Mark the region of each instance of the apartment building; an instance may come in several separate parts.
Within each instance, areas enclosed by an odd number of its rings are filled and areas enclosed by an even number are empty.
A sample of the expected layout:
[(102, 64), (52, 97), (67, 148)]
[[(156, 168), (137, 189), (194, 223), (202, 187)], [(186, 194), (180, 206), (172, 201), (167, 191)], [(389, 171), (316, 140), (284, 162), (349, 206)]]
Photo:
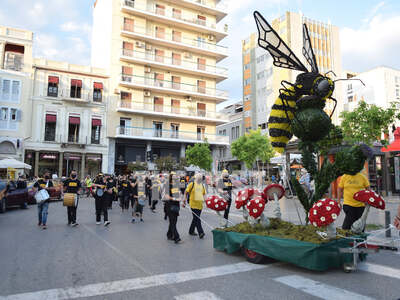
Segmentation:
[(30, 115), (26, 110), (29, 100), (31, 85), (32, 49), (33, 34), (31, 31), (2, 26), (0, 26), (0, 133), (0, 159), (7, 158), (13, 158), (19, 160), (23, 160), (25, 139), (28, 137), (28, 130), (30, 122)]
[(243, 101), (241, 100), (234, 103), (223, 108), (220, 113), (228, 117), (230, 122), (217, 126), (217, 131), (220, 136), (229, 136), (229, 146), (224, 146), (218, 147), (214, 154), (214, 161), (216, 165), (216, 169), (222, 171), (220, 170), (226, 169), (230, 171), (230, 172), (244, 170), (244, 163), (237, 160), (237, 158), (233, 157), (231, 151), (230, 144), (244, 134), (243, 119)]
[(90, 67), (70, 64), (66, 62), (60, 62), (43, 59), (33, 59), (33, 85), (30, 106), (27, 110), (32, 116), (31, 124), (25, 146), (25, 162), (32, 166), (32, 175), (40, 175), (46, 170), (59, 176), (68, 176), (72, 170), (76, 170), (82, 179), (87, 174), (93, 176), (101, 171), (106, 172), (108, 168), (108, 140), (106, 136), (107, 122), (106, 110), (109, 101), (108, 97), (109, 91), (109, 79), (104, 70)]
[(108, 123), (107, 135), (110, 139), (110, 157), (114, 157), (115, 172), (124, 172), (129, 162), (147, 162), (150, 168), (154, 167), (153, 162), (158, 157), (171, 154), (177, 160), (185, 155), (186, 146), (207, 140), (214, 150), (218, 145), (227, 145), (229, 141), (228, 136), (220, 136), (216, 130), (216, 125), (227, 122), (227, 117), (216, 113), (216, 105), (228, 99), (227, 93), (218, 89), (216, 84), (227, 78), (227, 70), (218, 66), (218, 62), (227, 57), (227, 49), (218, 43), (227, 35), (227, 27), (220, 28), (218, 23), (227, 15), (217, 0), (177, 0), (173, 1), (133, 0), (96, 0), (93, 14), (92, 51), (92, 65), (106, 69), (110, 76), (110, 89), (115, 100), (111, 102), (108, 111)]
[[(272, 58), (267, 51), (258, 46), (258, 33), (252, 33), (249, 37), (242, 41), (243, 81), (244, 117), (244, 127), (246, 131), (253, 129), (261, 128), (263, 131), (267, 131), (267, 123), (271, 107), (279, 95), (282, 80), (286, 80), (294, 83), (299, 72), (297, 71), (274, 67)], [(339, 30), (336, 26), (307, 18), (301, 14), (292, 12), (286, 12), (283, 16), (274, 20), (268, 20), (275, 30), (306, 67), (310, 68), (302, 54), (303, 40), (303, 23), (307, 24), (313, 48), (317, 61), (320, 73), (322, 74), (332, 71), (339, 76), (342, 74), (341, 67), (340, 45), (339, 38)], [(341, 83), (337, 83), (333, 97), (339, 102), (332, 118), (334, 123), (339, 123), (338, 117), (340, 112), (343, 108), (341, 88)], [(329, 101), (325, 108), (326, 112), (330, 114), (334, 107), (333, 101)], [(332, 78), (335, 76), (330, 74)]]

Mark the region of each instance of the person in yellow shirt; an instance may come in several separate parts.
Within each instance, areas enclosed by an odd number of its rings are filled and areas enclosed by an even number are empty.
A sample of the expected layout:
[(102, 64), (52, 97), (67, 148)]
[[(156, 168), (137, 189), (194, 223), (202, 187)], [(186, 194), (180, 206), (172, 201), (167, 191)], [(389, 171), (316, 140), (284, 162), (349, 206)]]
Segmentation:
[(192, 222), (189, 229), (189, 234), (194, 236), (198, 234), (194, 233), (196, 228), (200, 239), (204, 238), (205, 234), (201, 224), (200, 216), (202, 211), (204, 199), (206, 192), (204, 185), (202, 182), (203, 178), (202, 174), (198, 173), (195, 176), (195, 181), (191, 182), (187, 187), (184, 195), (184, 199), (186, 199), (186, 195), (189, 194), (189, 203), (192, 213), (193, 217)]
[(361, 173), (358, 173), (354, 175), (345, 174), (341, 177), (339, 185), (338, 194), (338, 203), (343, 195), (343, 210), (346, 215), (341, 229), (351, 229), (352, 224), (362, 216), (365, 206), (365, 204), (359, 201), (353, 199), (354, 194), (361, 190), (365, 189), (369, 189), (370, 184), (367, 178)]

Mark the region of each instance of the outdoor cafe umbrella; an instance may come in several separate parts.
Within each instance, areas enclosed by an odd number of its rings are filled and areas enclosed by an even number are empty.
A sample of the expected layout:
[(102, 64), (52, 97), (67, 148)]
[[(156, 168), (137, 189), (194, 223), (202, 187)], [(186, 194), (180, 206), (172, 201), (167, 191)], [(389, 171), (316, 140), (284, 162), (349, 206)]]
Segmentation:
[(22, 169), (26, 169), (30, 170), (32, 167), (29, 165), (17, 160), (10, 158), (5, 158), (7, 159), (0, 160), (0, 169), (3, 168), (7, 168)]

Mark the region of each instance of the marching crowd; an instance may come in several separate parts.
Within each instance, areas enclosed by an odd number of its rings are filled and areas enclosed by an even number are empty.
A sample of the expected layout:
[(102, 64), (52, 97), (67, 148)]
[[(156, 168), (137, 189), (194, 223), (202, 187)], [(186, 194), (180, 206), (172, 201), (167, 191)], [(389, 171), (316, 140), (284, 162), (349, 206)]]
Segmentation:
[[(169, 221), (167, 239), (172, 240), (176, 243), (180, 243), (181, 239), (176, 227), (178, 220), (180, 208), (189, 205), (192, 213), (192, 220), (188, 234), (194, 236), (198, 236), (201, 240), (205, 236), (201, 220), (201, 213), (207, 192), (210, 186), (227, 200), (228, 206), (224, 213), (224, 225), (227, 225), (232, 198), (232, 183), (228, 171), (224, 170), (221, 177), (213, 184), (207, 181), (203, 174), (197, 173), (193, 176), (180, 176), (174, 172), (164, 174), (152, 175), (132, 174), (115, 177), (108, 174), (99, 173), (93, 180), (88, 175), (82, 183), (77, 178), (77, 172), (73, 170), (70, 175), (63, 183), (62, 195), (67, 211), (68, 226), (78, 227), (77, 218), (77, 211), (80, 195), (85, 194), (94, 198), (96, 221), (96, 225), (101, 225), (102, 215), (104, 227), (111, 224), (108, 215), (108, 210), (112, 208), (113, 201), (118, 201), (122, 212), (132, 210), (132, 223), (138, 221), (143, 222), (143, 209), (147, 202), (151, 211), (155, 213), (159, 203), (163, 204), (164, 219)], [(49, 198), (44, 198), (37, 197), (38, 207), (38, 226), (47, 229), (47, 219), (49, 203)], [(45, 172), (42, 179), (38, 179), (34, 185), (34, 192), (38, 193), (54, 186), (49, 172)]]

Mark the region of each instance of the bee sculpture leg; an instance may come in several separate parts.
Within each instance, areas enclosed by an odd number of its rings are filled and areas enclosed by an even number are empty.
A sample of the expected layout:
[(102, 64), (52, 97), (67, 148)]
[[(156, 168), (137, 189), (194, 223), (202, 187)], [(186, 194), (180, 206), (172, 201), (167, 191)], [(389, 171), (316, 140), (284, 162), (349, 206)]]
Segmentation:
[(335, 111), (337, 104), (337, 100), (335, 98), (331, 97), (329, 99), (333, 100), (335, 103), (334, 108), (331, 114), (330, 115), (330, 119)]

